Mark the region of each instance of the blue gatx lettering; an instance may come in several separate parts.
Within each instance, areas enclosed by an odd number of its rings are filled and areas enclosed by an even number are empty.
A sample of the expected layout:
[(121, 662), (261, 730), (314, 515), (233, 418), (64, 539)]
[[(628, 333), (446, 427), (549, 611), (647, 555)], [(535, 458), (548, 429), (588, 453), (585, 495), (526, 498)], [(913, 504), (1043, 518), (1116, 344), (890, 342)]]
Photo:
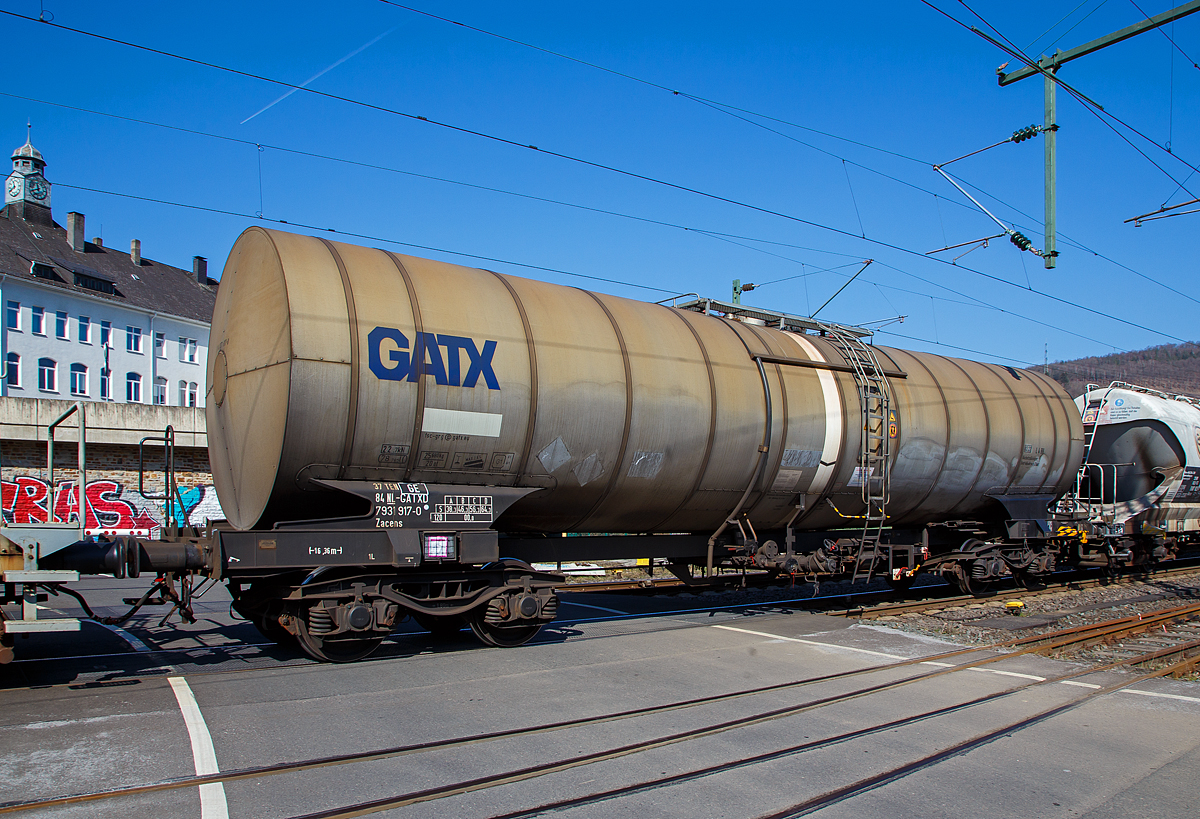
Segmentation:
[[(419, 332), (411, 346), (408, 338), (396, 328), (376, 327), (368, 335), (370, 370), (381, 380), (407, 381), (415, 382), (424, 375), (433, 376), (436, 384), (474, 388), (482, 377), (489, 390), (499, 390), (500, 386), (491, 364), (498, 344), (494, 340), (485, 340), (481, 351), (473, 339), (467, 337)], [(461, 379), (461, 351), (466, 351), (469, 361), (465, 377)]]

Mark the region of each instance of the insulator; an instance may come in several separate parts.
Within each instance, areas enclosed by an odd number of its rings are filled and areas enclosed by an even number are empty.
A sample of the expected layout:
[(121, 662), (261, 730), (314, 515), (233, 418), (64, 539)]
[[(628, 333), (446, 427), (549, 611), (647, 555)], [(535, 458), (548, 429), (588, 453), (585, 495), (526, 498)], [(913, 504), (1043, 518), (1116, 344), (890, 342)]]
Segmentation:
[(1035, 124), (1015, 131), (1011, 137), (1012, 141), (1018, 143), (1033, 137), (1038, 133), (1038, 128)]
[(1028, 238), (1019, 232), (1014, 232), (1009, 236), (1012, 243), (1022, 250), (1029, 250), (1032, 245), (1032, 241)]

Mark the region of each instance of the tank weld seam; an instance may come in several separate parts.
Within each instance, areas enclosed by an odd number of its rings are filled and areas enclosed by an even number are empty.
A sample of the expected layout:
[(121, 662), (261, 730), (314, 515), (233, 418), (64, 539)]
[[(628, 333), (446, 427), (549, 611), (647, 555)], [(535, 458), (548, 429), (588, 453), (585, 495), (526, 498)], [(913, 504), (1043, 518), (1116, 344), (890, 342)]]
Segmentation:
[[(1025, 419), (1024, 412), (1020, 402), (1015, 393), (1000, 373), (995, 373), (1011, 394), (1016, 405), (1021, 424), (1021, 448), (1022, 454), (1025, 445), (1027, 434), (1027, 425)], [(1018, 479), (1018, 474), (1020, 466), (1020, 460), (1018, 457), (1018, 467), (1014, 469), (1012, 475), (1005, 486), (1005, 493), (1006, 495)], [(990, 369), (992, 365), (984, 364), (984, 366)]]
[[(780, 432), (778, 453), (774, 458), (768, 459), (760, 473), (758, 484), (758, 496), (745, 513), (747, 520), (769, 496), (766, 478), (768, 472), (773, 475), (777, 474), (782, 464), (784, 450), (786, 449), (788, 432), (788, 411), (787, 390), (782, 367), (779, 363), (774, 363), (774, 371), (779, 384), (782, 424)], [(772, 337), (763, 338), (763, 333), (757, 326), (747, 325), (753, 334), (762, 342), (764, 346), (770, 353)], [(761, 363), (764, 355), (751, 356)], [(769, 464), (771, 460), (775, 461), (773, 469)], [(774, 429), (770, 430), (773, 438)], [(764, 450), (764, 457), (768, 454)]]
[[(1041, 374), (1031, 370), (1026, 370), (1026, 372), (1035, 377), (1030, 379), (1037, 387), (1047, 405), (1053, 425), (1053, 445), (1047, 469), (1046, 479), (1039, 488), (1044, 490), (1052, 472), (1057, 458), (1060, 437), (1058, 417), (1055, 411), (1056, 404), (1051, 402), (1050, 397), (1038, 382), (1043, 380), (1048, 384), (1048, 380)], [(1067, 435), (1068, 441), (1067, 456), (1069, 459), (1071, 446), (1070, 437), (1070, 415), (1066, 411), (1060, 399), (1057, 403), (1057, 408), (1063, 411), (1067, 418)], [(1067, 461), (1064, 461), (1064, 476), (1065, 478)], [(1073, 400), (1071, 407), (1074, 408)]]
[[(981, 460), (964, 494), (950, 508), (948, 514), (955, 514), (956, 510), (963, 504), (977, 491), (977, 487), (986, 466), (991, 444), (991, 414), (988, 407), (988, 402), (984, 397), (981, 389), (972, 375), (955, 359), (947, 357), (942, 357), (945, 361), (949, 362), (961, 371), (976, 392), (984, 417), (985, 438)], [(1020, 403), (1010, 388), (1009, 392), (1015, 404)]]
[(516, 473), (512, 477), (514, 485), (520, 484), (523, 475), (528, 473), (528, 462), (531, 455), (534, 437), (539, 399), (539, 381), (537, 353), (531, 325), (523, 303), (515, 289), (505, 276), (495, 271), (487, 271), (498, 278), (508, 291), (519, 313), (526, 339), (530, 370), (530, 402), (526, 427), (525, 441)]
[[(310, 359), (297, 356), (284, 359), (228, 374), (229, 378), (246, 374), (252, 373), (282, 365), (287, 365), (294, 361), (317, 361), (317, 359)], [(349, 363), (347, 362), (338, 362), (341, 363)]]
[(614, 491), (626, 461), (628, 444), (631, 430), (633, 406), (634, 399), (631, 362), (626, 342), (618, 323), (609, 308), (597, 294), (590, 291), (581, 290), (593, 299), (600, 307), (607, 317), (615, 333), (621, 353), (625, 377), (626, 408), (623, 435), (612, 474), (604, 491), (588, 511), (571, 528), (577, 528), (597, 511)]
[(944, 473), (949, 453), (951, 426), (947, 399), (941, 384), (928, 366), (917, 355), (910, 351), (899, 351), (909, 355), (929, 376), (930, 382), (937, 388), (943, 410), (946, 427), (946, 441), (944, 445), (940, 463), (931, 480), (928, 488), (923, 495), (901, 514), (896, 515), (893, 526), (899, 525), (910, 514), (915, 514), (935, 491), (940, 478)]
[(319, 237), (330, 253), (338, 268), (345, 297), (349, 325), (350, 361), (350, 392), (347, 410), (347, 419), (338, 477), (344, 477), (350, 461), (356, 429), (360, 386), (359, 360), (360, 356), (359, 345), (360, 341), (356, 307), (348, 269), (333, 243), (327, 239)]
[(686, 325), (696, 341), (704, 361), (708, 377), (709, 386), (710, 408), (709, 430), (705, 450), (695, 478), (690, 489), (679, 505), (654, 528), (659, 528), (678, 515), (697, 494), (709, 468), (717, 430), (717, 399), (715, 373), (708, 350), (699, 333), (681, 310), (674, 308), (664, 308), (671, 311)]
[[(405, 475), (406, 482), (411, 477), (414, 471), (423, 428), (425, 403), (425, 378), (418, 378), (413, 431)], [(419, 339), (424, 331), (423, 321), (413, 282), (409, 273), (397, 254), (391, 251), (381, 249), (392, 261), (401, 275), (405, 285), (413, 315), (414, 329)]]

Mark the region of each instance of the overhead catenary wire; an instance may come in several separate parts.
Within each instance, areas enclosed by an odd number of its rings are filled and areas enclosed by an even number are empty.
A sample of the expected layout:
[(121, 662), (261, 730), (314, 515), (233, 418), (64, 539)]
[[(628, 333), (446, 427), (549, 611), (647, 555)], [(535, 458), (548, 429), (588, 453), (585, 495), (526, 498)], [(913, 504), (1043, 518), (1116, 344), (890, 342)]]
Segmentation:
[[(248, 219), (333, 234), (368, 241), (381, 242), (428, 252), (443, 253), (449, 255), (585, 279), (661, 293), (676, 295), (675, 291), (631, 282), (569, 271), (557, 268), (406, 241), (357, 232), (319, 226), (298, 221), (256, 216), (242, 212), (106, 190), (62, 182), (57, 182), (63, 188), (70, 189), (227, 216)], [(965, 351), (984, 356), (1006, 360), (1015, 360), (1001, 354), (955, 346), (913, 337), (913, 340)], [(1025, 319), (1073, 335), (1079, 335), (1033, 319)], [(882, 285), (903, 292), (914, 292), (887, 285)], [(1017, 315), (998, 307), (992, 308), (1011, 315)], [(899, 272), (905, 272), (889, 265), (883, 265)], [(1079, 336), (1088, 340), (1103, 343), (1083, 336)], [(917, 294), (924, 296), (935, 298), (926, 294)]]
[[(518, 148), (533, 150), (546, 155), (687, 193), (849, 237), (920, 258), (925, 258), (922, 252), (881, 240), (857, 235), (849, 231), (783, 212), (598, 162), (547, 149), (466, 127), (440, 121), (337, 94), (316, 90), (273, 78), (113, 37), (0, 9), (0, 14), (34, 23), (38, 23), (98, 40), (288, 88), (295, 88), (309, 94), (428, 124)], [(1176, 336), (1036, 289), (1030, 290), (1003, 279), (959, 264), (956, 269), (968, 271), (1003, 284), (1016, 287), (1062, 305), (1067, 306), (1175, 341), (1184, 341)], [(944, 260), (933, 259), (937, 263), (951, 265)]]
[[(1200, 70), (1200, 65), (1186, 52), (1180, 47), (1173, 37), (1164, 30), (1162, 25), (1156, 27), (1159, 32), (1164, 36), (1174, 49), (1180, 53), (1195, 69)], [(1130, 0), (1131, 5), (1148, 20), (1153, 19), (1137, 4), (1136, 0)]]
[[(741, 107), (681, 91), (660, 83), (489, 30), (392, 0), (380, 0), (384, 3), (429, 18), (610, 74), (694, 101), (812, 149), (915, 189), (939, 198), (935, 192), (828, 151), (767, 126), (748, 117), (753, 117), (813, 133), (927, 166), (929, 162), (909, 155), (882, 148)], [(1079, 243), (1073, 245), (1113, 263), (1119, 267), (1195, 301), (1193, 298)], [(1059, 25), (1088, 1), (1083, 1), (1027, 46), (1026, 50)], [(1106, 4), (1108, 0), (1102, 0), (1099, 4), (1057, 38), (1064, 37)], [(960, 207), (972, 207), (952, 200), (946, 200)], [(1071, 241), (1066, 234), (1058, 232), (1059, 238)], [(954, 18), (934, 6), (930, 6), (953, 20)], [(1007, 207), (1013, 206), (996, 199)]]
[(1200, 171), (1197, 167), (1176, 153), (1170, 151), (1144, 133), (1091, 99), (1057, 76), (1055, 72), (1046, 69), (1033, 60), (962, 0), (957, 1), (986, 26), (996, 33), (1002, 42), (983, 31), (956, 18), (928, 0), (918, 0), (923, 4), (960, 26), (988, 41), (1011, 57), (1018, 59), (1030, 68), (1047, 77), (1069, 94), (1083, 104), (1086, 109), (1156, 168), (1174, 182), (1184, 187), (1168, 170), (1157, 163), (1116, 128), (1108, 119), (1112, 120), (1194, 171)]
[[(420, 121), (449, 130), (517, 148), (533, 150), (539, 153), (602, 171), (619, 174), (631, 179), (639, 179), (648, 183), (687, 193), (760, 213), (844, 236), (919, 258), (926, 258), (923, 252), (870, 237), (861, 237), (853, 232), (802, 217), (732, 198), (682, 185), (640, 173), (548, 149), (543, 149), (494, 134), (437, 120), (345, 96), (310, 88), (303, 88), (296, 84), (204, 60), (137, 43), (58, 23), (42, 22), (35, 18), (0, 8), (0, 14), (34, 23), (38, 23), (83, 36), (152, 54), (155, 54), (247, 78), (295, 89), (314, 95), (411, 120)], [(1037, 289), (1027, 289), (1007, 280), (964, 265), (955, 265), (942, 259), (932, 258), (935, 263), (948, 265), (1009, 286), (1013, 286), (1063, 305), (1137, 329), (1175, 341), (1183, 341), (1180, 337), (1105, 312)]]
[[(560, 200), (400, 169), (388, 166), (281, 146), (262, 144), (250, 140), (177, 126), (0, 91), (2, 96), (174, 131), (254, 147), (260, 163), (262, 150), (266, 149), (398, 174), (602, 214), (691, 232), (805, 266), (805, 263), (791, 257), (757, 248), (749, 242), (858, 259), (855, 255), (770, 239), (726, 233)], [(890, 285), (883, 286), (901, 292), (924, 296), (962, 305), (980, 307), (998, 312), (1088, 341), (1111, 346), (1087, 335), (1015, 312), (898, 267), (878, 261), (876, 263), (935, 288), (946, 291), (969, 301), (958, 301)], [(821, 272), (837, 271), (839, 267), (824, 267), (810, 273), (798, 274), (805, 277)], [(260, 186), (260, 209), (254, 216), (262, 219), (262, 194)], [(765, 284), (794, 279), (798, 276), (789, 276)], [(125, 194), (104, 191), (117, 197)]]
[(929, 164), (928, 162), (905, 154), (795, 123), (776, 117), (676, 89), (666, 85), (557, 51), (411, 6), (390, 0), (379, 0), (384, 4), (494, 38), (638, 83), (708, 106), (720, 109), (725, 113), (736, 112), (795, 128), (920, 164)]
[(60, 182), (55, 182), (58, 187), (205, 212), (216, 214), (266, 222), (345, 236), (368, 241), (376, 241), (424, 251), (440, 253), (483, 261), (510, 265), (523, 268), (586, 279), (661, 293), (675, 294), (672, 290), (620, 280), (569, 271), (562, 269), (434, 246), (415, 243), (357, 232), (252, 214), (226, 209), (186, 203)]

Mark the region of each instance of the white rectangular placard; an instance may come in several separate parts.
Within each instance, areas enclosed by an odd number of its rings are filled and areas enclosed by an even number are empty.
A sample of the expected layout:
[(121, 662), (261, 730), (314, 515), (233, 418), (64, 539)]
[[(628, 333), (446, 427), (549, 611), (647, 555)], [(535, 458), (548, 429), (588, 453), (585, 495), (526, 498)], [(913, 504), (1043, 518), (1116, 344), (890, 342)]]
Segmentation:
[(500, 437), (503, 414), (430, 408), (425, 408), (422, 427), (422, 432), (493, 437)]

